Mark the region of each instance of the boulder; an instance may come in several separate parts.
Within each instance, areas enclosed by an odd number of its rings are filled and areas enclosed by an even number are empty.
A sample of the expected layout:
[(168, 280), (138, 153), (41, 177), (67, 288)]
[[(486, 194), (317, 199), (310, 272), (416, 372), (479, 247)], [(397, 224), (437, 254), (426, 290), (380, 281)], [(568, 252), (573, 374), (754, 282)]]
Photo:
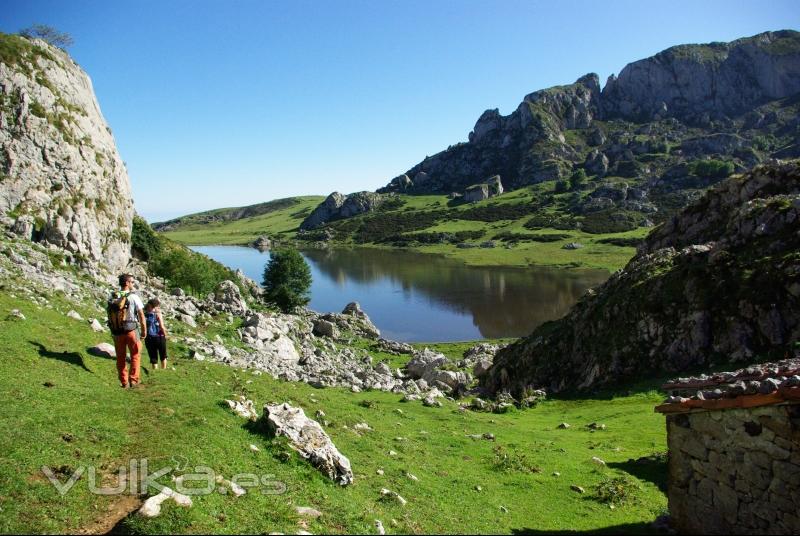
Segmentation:
[(262, 235), (252, 242), (252, 247), (257, 249), (261, 251), (267, 250), (271, 248), (272, 244), (271, 240), (266, 236)]
[(363, 191), (345, 196), (338, 192), (333, 192), (301, 223), (300, 230), (311, 230), (327, 222), (350, 217), (372, 211), (382, 205), (386, 198), (379, 193)]
[(90, 322), (90, 328), (95, 332), (101, 332), (105, 331), (105, 328), (100, 323), (97, 319), (90, 319), (89, 324)]
[(313, 324), (313, 334), (317, 336), (330, 338), (335, 339), (339, 338), (339, 333), (336, 325), (329, 321), (322, 319), (316, 319)]
[(111, 344), (107, 343), (100, 343), (92, 347), (87, 350), (89, 354), (99, 357), (114, 358), (116, 357), (115, 347)]
[(408, 375), (413, 379), (421, 379), (430, 374), (443, 365), (449, 363), (449, 359), (441, 353), (435, 352), (427, 348), (422, 351), (416, 353), (406, 365), (405, 370)]
[(222, 311), (241, 316), (245, 314), (248, 310), (247, 305), (242, 296), (238, 286), (233, 281), (225, 280), (220, 283), (215, 290), (214, 295), (214, 300)]
[(353, 474), (349, 459), (340, 453), (318, 422), (307, 417), (301, 408), (285, 404), (265, 405), (263, 416), (267, 425), (276, 436), (286, 436), (291, 445), (302, 457), (307, 459), (318, 469), (327, 476), (341, 485), (347, 485), (353, 482)]

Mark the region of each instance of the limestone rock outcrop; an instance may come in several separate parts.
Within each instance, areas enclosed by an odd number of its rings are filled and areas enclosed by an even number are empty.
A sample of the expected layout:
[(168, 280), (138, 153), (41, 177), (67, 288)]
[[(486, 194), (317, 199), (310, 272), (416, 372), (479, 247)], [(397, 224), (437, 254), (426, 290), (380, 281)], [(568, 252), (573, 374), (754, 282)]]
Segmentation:
[(0, 62), (0, 215), (10, 219), (12, 229), (26, 238), (55, 245), (69, 252), (75, 259), (113, 269), (124, 267), (130, 256), (130, 238), (134, 209), (128, 174), (117, 150), (111, 130), (102, 115), (88, 75), (63, 51), (40, 40), (30, 40), (17, 36), (0, 34), (0, 38), (17, 51)]
[(785, 98), (800, 92), (800, 50), (796, 31), (779, 31), (765, 33), (727, 43), (713, 43), (702, 45), (684, 45), (672, 47), (649, 58), (634, 62), (626, 66), (617, 77), (611, 76), (602, 92), (602, 104), (604, 115), (609, 118), (618, 117), (642, 120), (671, 117), (694, 122), (737, 115), (770, 100)]
[(508, 390), (517, 395), (537, 386), (553, 391), (593, 388), (636, 376), (706, 367), (715, 362), (740, 362), (753, 359), (757, 355), (783, 355), (800, 336), (800, 188), (800, 161), (758, 167), (749, 173), (726, 180), (709, 190), (702, 198), (652, 232), (628, 265), (595, 291), (587, 292), (565, 318), (539, 326), (532, 334), (500, 351), (481, 383), (492, 392)]
[(350, 217), (375, 210), (385, 201), (384, 196), (373, 192), (364, 191), (351, 194), (346, 196), (338, 192), (332, 192), (300, 225), (300, 230), (308, 230), (313, 229), (327, 222)]

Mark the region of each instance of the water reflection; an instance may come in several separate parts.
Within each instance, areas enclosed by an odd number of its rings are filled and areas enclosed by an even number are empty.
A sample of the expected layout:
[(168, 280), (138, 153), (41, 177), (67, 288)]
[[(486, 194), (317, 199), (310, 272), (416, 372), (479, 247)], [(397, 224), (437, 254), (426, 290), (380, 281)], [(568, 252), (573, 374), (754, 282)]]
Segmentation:
[[(481, 338), (516, 337), (526, 335), (543, 322), (561, 317), (586, 290), (603, 282), (609, 276), (606, 271), (571, 270), (540, 268), (469, 267), (443, 257), (396, 250), (355, 249), (306, 250), (302, 253), (311, 266), (313, 279), (311, 308), (321, 311), (340, 311), (348, 301), (359, 301), (385, 336), (404, 341), (445, 341)], [(259, 281), (268, 256), (250, 248), (214, 246), (194, 248), (234, 268), (240, 268), (249, 276)]]

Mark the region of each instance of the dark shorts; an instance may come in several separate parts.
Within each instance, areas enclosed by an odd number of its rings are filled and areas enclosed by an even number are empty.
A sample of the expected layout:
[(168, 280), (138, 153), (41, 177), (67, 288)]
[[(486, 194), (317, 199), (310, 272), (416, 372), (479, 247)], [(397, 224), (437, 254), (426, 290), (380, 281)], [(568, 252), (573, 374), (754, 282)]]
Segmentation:
[(166, 337), (162, 336), (157, 337), (147, 336), (145, 340), (145, 345), (149, 356), (150, 364), (157, 364), (159, 357), (161, 361), (167, 360), (167, 348)]

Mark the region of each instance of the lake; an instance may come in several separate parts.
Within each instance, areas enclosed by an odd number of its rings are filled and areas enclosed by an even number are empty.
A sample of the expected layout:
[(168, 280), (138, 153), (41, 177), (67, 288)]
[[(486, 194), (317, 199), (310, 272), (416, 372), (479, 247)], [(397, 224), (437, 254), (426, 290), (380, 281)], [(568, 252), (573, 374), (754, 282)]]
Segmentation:
[[(301, 252), (311, 268), (313, 280), (309, 308), (321, 312), (340, 312), (348, 302), (357, 301), (386, 338), (407, 342), (442, 342), (525, 336), (542, 323), (562, 317), (585, 291), (604, 282), (609, 276), (607, 271), (548, 268), (472, 267), (441, 256), (399, 250), (355, 249), (314, 249)], [(249, 277), (260, 282), (270, 253), (247, 247), (227, 246), (193, 246), (193, 250), (204, 254), (234, 269), (240, 269)]]

